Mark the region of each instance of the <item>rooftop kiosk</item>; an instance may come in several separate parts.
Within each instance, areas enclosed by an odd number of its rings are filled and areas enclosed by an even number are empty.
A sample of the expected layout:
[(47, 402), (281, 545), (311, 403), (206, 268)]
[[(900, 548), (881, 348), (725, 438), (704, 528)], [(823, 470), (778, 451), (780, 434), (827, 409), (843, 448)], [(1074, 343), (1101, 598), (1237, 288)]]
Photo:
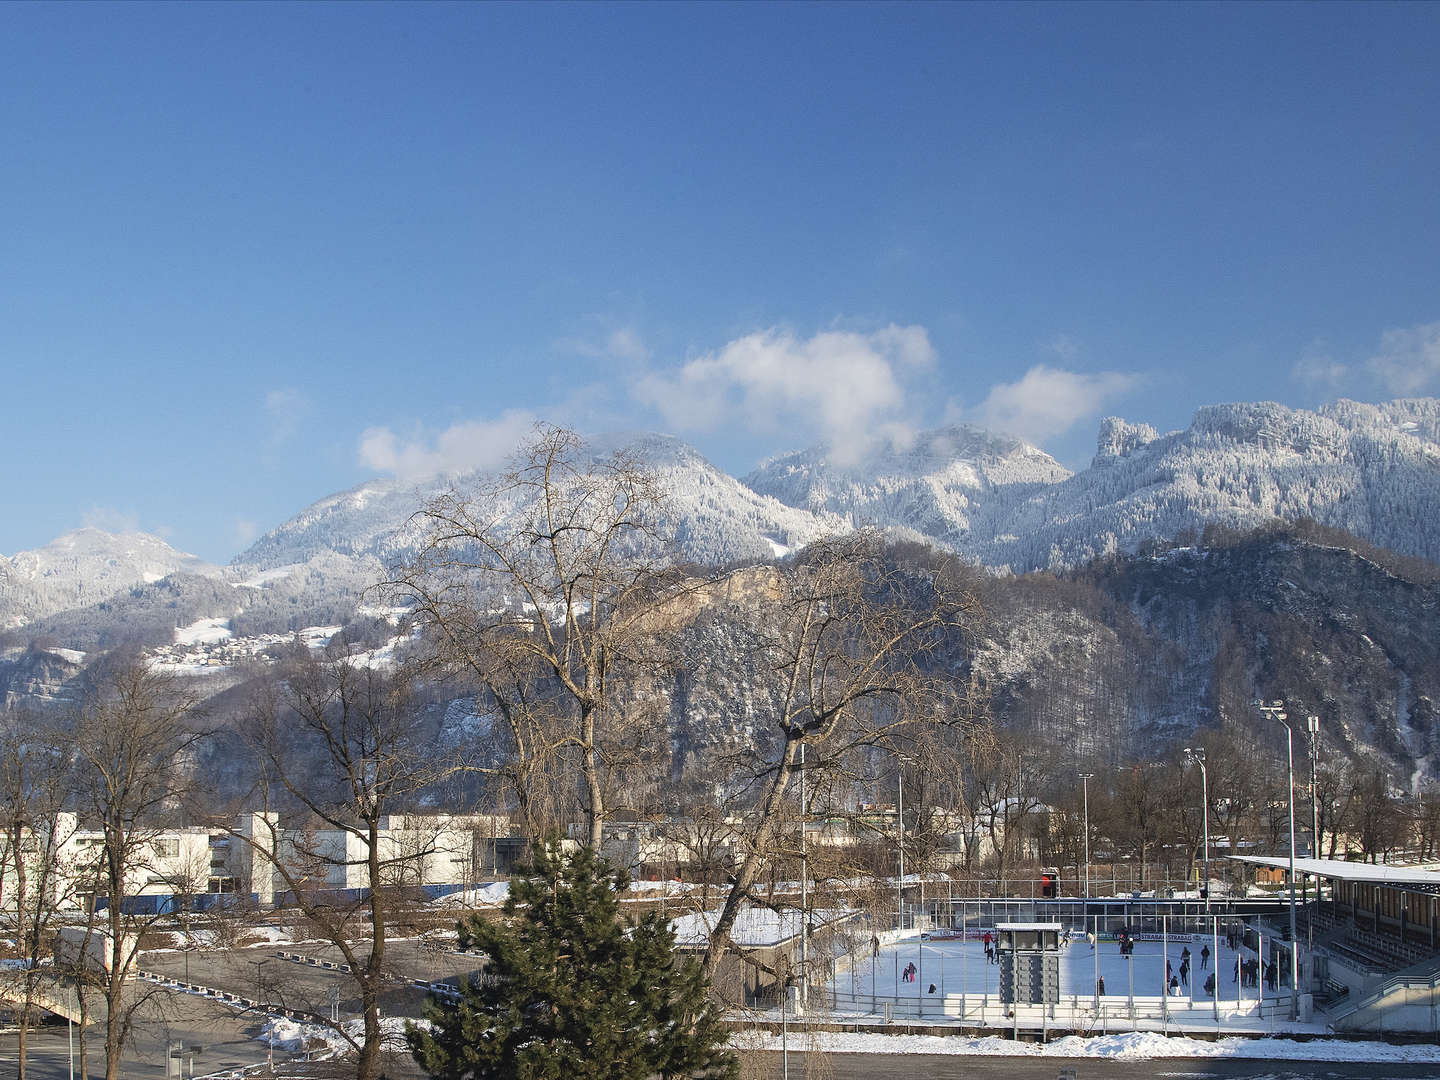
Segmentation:
[(1063, 927), (1058, 922), (1030, 923), (1000, 923), (996, 925), (1001, 1002), (1006, 1006), (1043, 1004), (1054, 1005), (1059, 1002), (1060, 936)]

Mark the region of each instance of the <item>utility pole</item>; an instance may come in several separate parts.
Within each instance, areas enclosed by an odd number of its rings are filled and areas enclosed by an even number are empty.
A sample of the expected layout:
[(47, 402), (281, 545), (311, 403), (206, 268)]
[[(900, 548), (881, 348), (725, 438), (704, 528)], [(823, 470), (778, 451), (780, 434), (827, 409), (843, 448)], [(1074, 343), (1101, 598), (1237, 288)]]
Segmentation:
[(1295, 890), (1294, 772), (1293, 767), (1293, 734), (1283, 700), (1268, 703), (1257, 700), (1256, 705), (1262, 714), (1281, 723), (1287, 734), (1287, 771), (1289, 818), (1289, 870), (1288, 875), (1289, 893), (1291, 972), (1291, 1022), (1298, 1020), (1298, 942)]
[(1084, 826), (1084, 859), (1085, 863), (1084, 884), (1084, 895), (1086, 903), (1086, 910), (1084, 914), (1088, 915), (1088, 905), (1090, 898), (1090, 857), (1088, 815), (1088, 780), (1095, 775), (1091, 773), (1079, 773), (1079, 777), (1082, 781), (1083, 814)]
[(805, 745), (803, 740), (800, 744), (800, 840), (802, 880), (801, 935), (801, 979), (800, 998), (802, 1009), (808, 1007), (808, 932), (809, 928), (808, 873), (808, 857), (806, 843), (806, 812)]
[(903, 841), (904, 837), (903, 818), (903, 761), (897, 756), (897, 841), (898, 863), (897, 898), (897, 938), (903, 927), (903, 892), (904, 864)]
[[(1315, 715), (1308, 715), (1307, 720), (1311, 766), (1312, 849), (1311, 858), (1317, 859), (1321, 858), (1318, 819), (1318, 745), (1319, 717)], [(1314, 941), (1314, 919), (1310, 917), (1307, 921), (1307, 948), (1313, 955)], [(1320, 899), (1321, 877), (1315, 876), (1317, 909)]]
[(1203, 864), (1204, 886), (1202, 891), (1205, 899), (1206, 911), (1210, 911), (1210, 880), (1208, 866), (1208, 777), (1205, 759), (1205, 751), (1203, 747), (1192, 748), (1186, 747), (1184, 751), (1188, 759), (1199, 766), (1202, 778), (1202, 798)]

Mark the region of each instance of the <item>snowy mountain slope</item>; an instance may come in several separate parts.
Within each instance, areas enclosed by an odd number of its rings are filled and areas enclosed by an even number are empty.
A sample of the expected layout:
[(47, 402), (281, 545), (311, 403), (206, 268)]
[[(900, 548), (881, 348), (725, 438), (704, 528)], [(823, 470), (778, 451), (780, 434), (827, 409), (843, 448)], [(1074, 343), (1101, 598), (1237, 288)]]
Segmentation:
[(967, 551), (985, 564), (1021, 570), (1075, 566), (1116, 550), (1133, 550), (1145, 540), (1172, 537), (1185, 530), (1202, 531), (1210, 523), (1245, 529), (1276, 519), (1310, 518), (1396, 551), (1440, 562), (1440, 438), (1440, 400), (1421, 399), (1370, 406), (1344, 401), (1312, 413), (1270, 403), (1217, 405), (1198, 410), (1189, 428), (1157, 438), (1149, 428), (1106, 420), (1092, 466), (1060, 483), (1034, 492), (1009, 511), (1007, 531), (972, 544)]
[(1043, 451), (1021, 441), (966, 426), (953, 426), (922, 433), (910, 450), (883, 449), (852, 466), (833, 466), (823, 446), (772, 458), (744, 480), (754, 490), (813, 513), (834, 515), (853, 527), (872, 526), (910, 529), (962, 552), (1001, 529), (1008, 509), (1027, 495), (1065, 480), (1071, 473)]
[[(597, 437), (587, 447), (597, 460), (623, 447), (652, 470), (670, 499), (680, 558), (716, 565), (742, 559), (773, 558), (778, 548), (801, 547), (823, 533), (845, 527), (839, 519), (793, 508), (758, 494), (715, 467), (681, 441), (664, 435), (628, 435)], [(317, 502), (267, 534), (234, 561), (235, 566), (260, 570), (308, 561), (321, 552), (374, 557), (385, 563), (413, 552), (422, 540), (421, 527), (409, 519), (437, 496), (451, 490), (474, 497), (496, 481), (494, 473), (472, 472), (417, 483), (392, 479), (375, 480)], [(502, 523), (519, 506), (495, 507), (496, 520)]]
[(179, 571), (206, 576), (218, 576), (222, 570), (192, 555), (176, 550), (159, 538), (145, 533), (112, 534), (95, 528), (83, 528), (63, 535), (44, 547), (0, 559), (0, 628), (14, 628), (59, 611), (97, 603), (134, 586), (152, 583)]
[(1150, 426), (1107, 417), (1102, 423), (1091, 467), (1072, 475), (1042, 452), (1016, 440), (963, 427), (924, 433), (910, 452), (880, 454), (847, 469), (830, 466), (823, 448), (776, 457), (746, 478), (751, 487), (793, 506), (836, 514), (849, 522), (913, 529), (989, 567), (1021, 571), (1079, 566), (1092, 558), (1215, 523), (1246, 529), (1273, 519), (1309, 517), (1395, 550), (1440, 561), (1440, 532), (1434, 526), (1440, 506), (1440, 400), (1416, 399), (1372, 405), (1343, 401), (1311, 413), (1270, 403), (1214, 405), (1198, 410), (1189, 428), (1160, 437)]
[[(1160, 435), (1148, 425), (1103, 420), (1092, 465), (1072, 475), (1049, 456), (1019, 440), (960, 426), (924, 433), (909, 450), (884, 450), (846, 468), (833, 465), (821, 448), (773, 458), (742, 482), (717, 469), (681, 440), (661, 435), (616, 434), (592, 439), (589, 450), (598, 460), (623, 447), (652, 469), (671, 500), (679, 558), (706, 564), (778, 557), (824, 533), (872, 524), (929, 540), (986, 566), (1018, 572), (1081, 566), (1093, 558), (1216, 525), (1244, 529), (1274, 520), (1307, 517), (1396, 551), (1440, 562), (1440, 400), (1416, 399), (1369, 405), (1345, 400), (1312, 412), (1266, 403), (1216, 405), (1200, 409), (1187, 429)], [(495, 482), (494, 474), (474, 472), (419, 482), (380, 478), (322, 499), (267, 534), (222, 573), (237, 592), (233, 600), (197, 599), (174, 617), (243, 617), (260, 633), (281, 632), (286, 626), (343, 622), (386, 565), (415, 552), (423, 533), (411, 516), (444, 491), (476, 496)], [(223, 572), (142, 533), (119, 537), (86, 528), (35, 551), (0, 559), (0, 629), (23, 626), (65, 612), (90, 612), (68, 623), (87, 626), (86, 648), (105, 637), (98, 625), (108, 614), (96, 606), (137, 587), (148, 627), (171, 597), (140, 595), (158, 580), (174, 573), (215, 577)], [(501, 525), (518, 506), (493, 508)]]

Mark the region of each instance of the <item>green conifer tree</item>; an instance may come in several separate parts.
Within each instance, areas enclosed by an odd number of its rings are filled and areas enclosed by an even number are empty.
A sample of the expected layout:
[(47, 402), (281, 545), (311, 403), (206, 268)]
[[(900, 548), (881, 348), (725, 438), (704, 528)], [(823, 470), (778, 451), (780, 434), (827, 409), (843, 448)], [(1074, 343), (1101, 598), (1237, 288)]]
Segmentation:
[(675, 957), (673, 930), (654, 912), (632, 923), (621, 915), (619, 897), (629, 879), (587, 847), (567, 855), (551, 840), (538, 848), (529, 874), (513, 878), (502, 921), (471, 915), (459, 924), (460, 947), (481, 950), (487, 957), (485, 970), (470, 979), (457, 1003), (434, 997), (425, 1009), (430, 1029), (412, 1026), (407, 1037), (414, 1057), (429, 1074), (449, 1080), (646, 1080), (651, 1077), (733, 1078), (739, 1074), (736, 1056), (722, 1048), (726, 1037), (697, 960)]

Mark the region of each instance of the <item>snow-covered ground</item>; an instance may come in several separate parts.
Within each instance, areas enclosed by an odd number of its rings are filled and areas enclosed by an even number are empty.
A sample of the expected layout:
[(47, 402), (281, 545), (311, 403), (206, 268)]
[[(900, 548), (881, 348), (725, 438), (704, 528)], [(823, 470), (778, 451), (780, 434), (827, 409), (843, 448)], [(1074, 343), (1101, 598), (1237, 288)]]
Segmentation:
[(232, 636), (232, 632), (228, 618), (204, 618), (184, 627), (177, 627), (174, 632), (174, 644), (181, 646), (203, 644), (214, 644)]
[[(352, 1048), (351, 1042), (339, 1032), (325, 1025), (298, 1021), (282, 1017), (271, 1017), (257, 1037), (261, 1041), (276, 1049), (296, 1051), (321, 1049), (331, 1056), (345, 1053)], [(429, 1027), (428, 1021), (407, 1019), (402, 1017), (381, 1017), (382, 1046), (389, 1051), (402, 1051), (406, 1050), (405, 1035), (407, 1025)], [(341, 1025), (345, 1033), (358, 1042), (364, 1038), (363, 1022), (357, 1018)]]
[[(1360, 1062), (1440, 1064), (1440, 1047), (1428, 1045), (1391, 1045), (1383, 1042), (1328, 1039), (1295, 1040), (1272, 1038), (1225, 1038), (1212, 1041), (1140, 1032), (1085, 1038), (1068, 1036), (1046, 1044), (1019, 1042), (997, 1036), (985, 1037), (899, 1035), (841, 1032), (794, 1032), (787, 1037), (790, 1050), (809, 1049), (831, 1053), (863, 1053), (921, 1055), (969, 1055), (1077, 1058), (1082, 1057), (1140, 1060), (1158, 1058), (1235, 1058), (1286, 1061), (1356, 1061)], [(740, 1045), (751, 1049), (781, 1050), (781, 1036), (763, 1035), (745, 1039)]]
[[(789, 909), (779, 912), (766, 908), (741, 908), (738, 913), (730, 934), (733, 943), (743, 947), (761, 947), (774, 945), (797, 936), (802, 928), (799, 909)], [(721, 912), (716, 910), (681, 915), (672, 920), (676, 945), (693, 947), (708, 943), (711, 930), (718, 920)], [(814, 910), (811, 917), (815, 926), (823, 926), (850, 917), (852, 912), (841, 910), (832, 911)]]

